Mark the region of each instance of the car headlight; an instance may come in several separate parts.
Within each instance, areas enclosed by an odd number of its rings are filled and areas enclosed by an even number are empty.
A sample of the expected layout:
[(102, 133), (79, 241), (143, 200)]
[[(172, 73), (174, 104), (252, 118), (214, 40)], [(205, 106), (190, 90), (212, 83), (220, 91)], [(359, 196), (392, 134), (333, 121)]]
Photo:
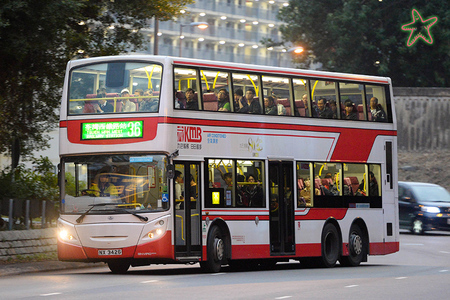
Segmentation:
[(422, 206), (421, 209), (423, 211), (429, 213), (440, 213), (440, 209), (437, 207), (426, 206)]

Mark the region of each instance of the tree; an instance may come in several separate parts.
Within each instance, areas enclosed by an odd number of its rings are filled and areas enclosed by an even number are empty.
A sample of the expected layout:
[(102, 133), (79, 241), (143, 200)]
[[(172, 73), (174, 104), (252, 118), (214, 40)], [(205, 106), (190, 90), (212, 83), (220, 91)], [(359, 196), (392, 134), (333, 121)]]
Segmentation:
[[(410, 0), (388, 1), (348, 0), (291, 0), (288, 7), (281, 9), (279, 13), (279, 19), (287, 23), (280, 28), (284, 40), (304, 47), (310, 55), (304, 55), (296, 61), (302, 67), (308, 67), (311, 62), (311, 58), (322, 63), (324, 70), (385, 76), (391, 77), (395, 86), (415, 86), (450, 87), (450, 13), (447, 0), (434, 0), (426, 1)], [(432, 46), (420, 40), (410, 47), (405, 44), (409, 36), (409, 32), (401, 30), (402, 25), (412, 22), (412, 8), (417, 8), (425, 19), (434, 16), (438, 17), (438, 22), (430, 29), (434, 42)]]
[(44, 134), (55, 126), (58, 118), (57, 110), (61, 93), (66, 63), (71, 59), (105, 55), (113, 55), (144, 48), (143, 43), (144, 36), (139, 30), (146, 26), (149, 18), (156, 17), (161, 20), (167, 20), (178, 14), (181, 8), (193, 0), (129, 0), (125, 1), (97, 0), (3, 0), (0, 6), (0, 152), (7, 152), (14, 157), (12, 167), (17, 167), (20, 155), (28, 155), (33, 151), (47, 147), (48, 136)]

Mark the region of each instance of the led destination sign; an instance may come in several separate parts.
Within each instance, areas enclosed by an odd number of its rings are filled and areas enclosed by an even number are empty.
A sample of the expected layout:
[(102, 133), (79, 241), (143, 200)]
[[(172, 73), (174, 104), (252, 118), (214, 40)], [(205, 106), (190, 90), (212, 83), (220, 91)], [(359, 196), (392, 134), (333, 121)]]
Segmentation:
[(82, 129), (81, 127), (82, 136), (82, 140), (114, 139), (127, 138), (143, 138), (143, 121), (126, 121), (124, 122), (106, 122), (86, 123), (82, 123)]

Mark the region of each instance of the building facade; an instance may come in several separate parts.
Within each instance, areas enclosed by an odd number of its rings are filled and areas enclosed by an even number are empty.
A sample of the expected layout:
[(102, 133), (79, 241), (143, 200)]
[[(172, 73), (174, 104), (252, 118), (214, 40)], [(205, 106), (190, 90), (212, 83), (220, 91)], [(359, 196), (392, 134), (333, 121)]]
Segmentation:
[[(292, 67), (292, 54), (283, 47), (268, 47), (260, 42), (264, 39), (270, 39), (275, 42), (281, 42), (282, 37), (279, 28), (283, 23), (276, 19), (280, 8), (289, 5), (287, 0), (197, 0), (192, 4), (187, 6), (180, 17), (172, 21), (160, 22), (156, 31), (154, 21), (149, 22), (149, 27), (142, 31), (148, 36), (149, 54), (155, 54), (155, 34), (157, 38), (157, 47), (156, 54), (174, 56), (180, 55), (184, 57), (273, 66)], [(194, 23), (208, 23), (208, 28), (201, 30)]]

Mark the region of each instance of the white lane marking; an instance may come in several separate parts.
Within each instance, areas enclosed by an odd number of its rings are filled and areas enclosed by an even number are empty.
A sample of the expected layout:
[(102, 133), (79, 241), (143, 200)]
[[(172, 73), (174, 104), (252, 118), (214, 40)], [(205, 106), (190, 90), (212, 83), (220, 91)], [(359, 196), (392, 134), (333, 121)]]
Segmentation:
[(150, 280), (146, 281), (142, 281), (141, 283), (151, 283), (158, 282), (158, 280)]
[(424, 244), (412, 243), (404, 243), (401, 245), (410, 246), (424, 246)]
[(215, 274), (211, 274), (211, 276), (225, 275), (227, 273), (213, 273)]
[(443, 269), (445, 270), (441, 270), (438, 272), (445, 273), (443, 272), (448, 272), (450, 270), (447, 270)]
[(398, 277), (394, 279), (400, 280), (408, 278), (406, 277)]
[(283, 299), (291, 298), (293, 296), (284, 296), (280, 297), (274, 298), (278, 300)]
[(48, 296), (59, 295), (63, 293), (56, 292), (55, 293), (41, 294), (40, 296), (44, 297)]
[(439, 251), (440, 253), (449, 254), (450, 254), (450, 252), (446, 251)]
[(347, 286), (344, 287), (348, 288), (352, 288), (360, 286), (358, 285), (351, 285)]

